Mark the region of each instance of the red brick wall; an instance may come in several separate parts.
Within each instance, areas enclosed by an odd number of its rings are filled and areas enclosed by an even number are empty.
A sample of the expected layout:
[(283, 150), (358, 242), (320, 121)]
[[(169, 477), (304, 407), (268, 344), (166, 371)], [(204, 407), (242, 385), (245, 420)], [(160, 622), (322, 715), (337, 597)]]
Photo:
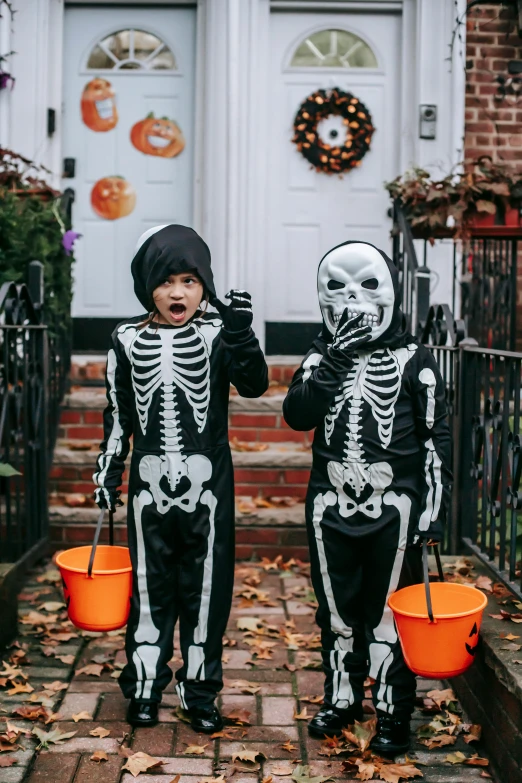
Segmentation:
[(522, 58), (522, 40), (518, 35), (516, 12), (514, 8), (503, 7), (501, 3), (485, 3), (469, 10), (467, 18), (465, 158), (470, 161), (481, 155), (491, 155), (495, 161), (502, 161), (522, 170), (522, 95), (510, 94), (503, 98), (499, 96), (499, 86), (496, 80), (497, 75), (509, 79), (508, 61)]
[[(510, 60), (522, 60), (522, 39), (518, 34), (518, 22), (515, 8), (489, 2), (470, 9), (467, 16), (465, 131), (465, 160), (472, 161), (483, 155), (490, 155), (495, 162), (504, 163), (518, 172), (522, 171), (522, 91), (517, 94), (512, 86), (506, 86), (507, 94), (502, 96), (497, 76), (509, 81), (508, 64)], [(517, 349), (522, 351), (522, 248), (518, 256), (517, 305)]]

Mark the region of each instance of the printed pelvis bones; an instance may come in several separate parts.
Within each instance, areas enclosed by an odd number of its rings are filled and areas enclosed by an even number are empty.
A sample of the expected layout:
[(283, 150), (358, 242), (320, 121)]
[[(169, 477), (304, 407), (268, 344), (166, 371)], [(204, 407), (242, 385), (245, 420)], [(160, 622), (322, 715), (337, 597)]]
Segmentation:
[[(193, 324), (174, 330), (148, 328), (123, 331), (120, 336), (132, 364), (132, 380), (140, 425), (144, 435), (147, 429), (149, 409), (155, 393), (161, 394), (160, 423), (161, 454), (146, 454), (139, 462), (140, 477), (149, 487), (138, 492), (133, 501), (137, 540), (137, 577), (140, 602), (140, 616), (134, 639), (139, 645), (133, 656), (138, 675), (137, 698), (149, 698), (160, 649), (156, 644), (160, 634), (152, 619), (148, 592), (142, 518), (144, 509), (153, 504), (161, 514), (166, 514), (174, 505), (189, 513), (194, 511), (198, 503), (208, 507), (209, 528), (207, 553), (203, 567), (203, 579), (198, 624), (194, 634), (194, 643), (189, 649), (187, 679), (205, 679), (203, 644), (207, 637), (208, 616), (213, 565), (213, 553), (217, 500), (210, 489), (203, 489), (212, 476), (212, 464), (206, 456), (199, 454), (184, 455), (177, 397), (182, 392), (189, 402), (197, 429), (200, 433), (206, 424), (210, 394), (210, 355), (213, 341), (220, 328), (219, 322), (208, 321), (201, 325)], [(168, 495), (159, 485), (165, 476), (172, 496)], [(180, 496), (175, 495), (184, 478), (188, 487)]]
[(333, 335), (345, 308), (350, 319), (362, 314), (361, 326), (371, 326), (374, 340), (386, 331), (391, 322), (395, 299), (393, 284), (386, 262), (377, 249), (365, 243), (352, 243), (339, 246), (331, 251), (323, 258), (318, 271), (318, 291), (319, 301), (324, 321), (329, 330)]

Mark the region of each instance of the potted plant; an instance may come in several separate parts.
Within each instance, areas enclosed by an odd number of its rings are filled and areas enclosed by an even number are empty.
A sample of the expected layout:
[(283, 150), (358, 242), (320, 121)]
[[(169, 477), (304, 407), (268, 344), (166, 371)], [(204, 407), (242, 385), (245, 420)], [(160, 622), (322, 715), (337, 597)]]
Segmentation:
[(461, 238), (468, 236), (474, 228), (501, 226), (521, 226), (520, 209), (522, 201), (522, 177), (503, 165), (493, 163), (490, 157), (485, 156), (472, 163), (463, 165), (458, 173), (451, 173), (442, 179), (434, 180), (426, 170), (416, 168), (384, 185), (394, 200), (399, 200), (415, 235), (431, 238), (446, 236)]

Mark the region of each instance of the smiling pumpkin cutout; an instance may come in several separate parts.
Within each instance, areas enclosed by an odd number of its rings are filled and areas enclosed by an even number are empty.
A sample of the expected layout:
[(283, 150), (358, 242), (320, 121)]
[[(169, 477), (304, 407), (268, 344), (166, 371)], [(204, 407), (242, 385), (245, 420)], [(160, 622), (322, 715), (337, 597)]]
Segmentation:
[(92, 130), (96, 132), (106, 132), (114, 128), (118, 121), (118, 116), (115, 99), (115, 92), (110, 82), (101, 78), (95, 78), (86, 84), (82, 94), (81, 103), (81, 111), (84, 124)]
[(93, 187), (91, 193), (91, 204), (95, 212), (98, 216), (107, 220), (115, 220), (131, 214), (135, 207), (136, 203), (136, 193), (133, 186), (124, 178), (119, 176), (108, 176), (97, 181)]
[(176, 122), (165, 117), (156, 119), (153, 113), (149, 113), (146, 118), (135, 123), (131, 130), (130, 135), (131, 142), (136, 149), (147, 155), (158, 156), (168, 158), (172, 158), (180, 154), (184, 148), (185, 142), (182, 132)]

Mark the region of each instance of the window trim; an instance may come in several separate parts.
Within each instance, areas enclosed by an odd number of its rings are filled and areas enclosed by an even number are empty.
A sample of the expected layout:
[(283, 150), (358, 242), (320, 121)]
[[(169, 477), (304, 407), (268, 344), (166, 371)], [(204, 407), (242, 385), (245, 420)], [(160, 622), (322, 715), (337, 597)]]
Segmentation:
[[(131, 25), (117, 29), (112, 26), (103, 32), (99, 32), (95, 39), (91, 40), (90, 44), (86, 48), (82, 56), (79, 74), (94, 77), (98, 74), (107, 78), (111, 73), (115, 77), (121, 74), (126, 76), (131, 74), (149, 77), (152, 76), (175, 77), (181, 77), (184, 75), (182, 67), (174, 47), (158, 30), (150, 27), (146, 28)], [(124, 30), (136, 30), (150, 34), (154, 36), (171, 51), (178, 68), (172, 70), (164, 69), (156, 69), (134, 68), (129, 69), (121, 68), (93, 68), (88, 67), (89, 58), (93, 50), (106, 38)], [(119, 62), (139, 62), (139, 60), (128, 58)]]
[[(288, 48), (284, 59), (283, 72), (296, 74), (301, 73), (312, 74), (323, 73), (327, 74), (332, 73), (339, 74), (343, 73), (372, 74), (376, 75), (384, 73), (383, 62), (379, 49), (364, 35), (352, 27), (342, 26), (338, 25), (334, 27), (330, 24), (316, 25), (312, 28), (293, 41)], [(357, 36), (361, 40), (368, 46), (376, 58), (377, 64), (375, 67), (353, 67), (331, 66), (326, 67), (318, 66), (296, 66), (291, 64), (293, 57), (300, 46), (314, 34), (333, 30), (337, 30)]]

